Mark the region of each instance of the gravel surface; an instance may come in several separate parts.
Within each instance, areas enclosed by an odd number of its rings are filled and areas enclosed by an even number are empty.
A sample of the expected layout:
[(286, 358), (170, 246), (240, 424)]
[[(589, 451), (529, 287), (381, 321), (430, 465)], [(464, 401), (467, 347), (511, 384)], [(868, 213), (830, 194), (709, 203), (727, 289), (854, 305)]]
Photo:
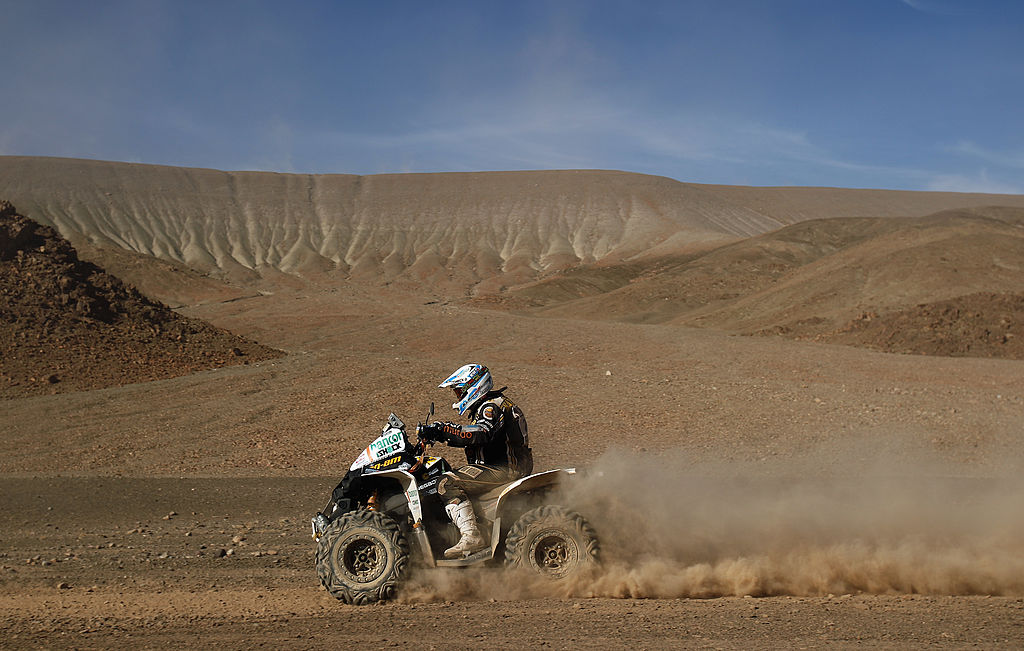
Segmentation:
[(1024, 633), (1024, 597), (829, 594), (817, 596), (735, 597), (709, 599), (463, 596), (454, 601), (444, 595), (421, 593), (394, 603), (368, 607), (344, 606), (318, 587), (311, 565), (313, 547), (303, 519), (331, 483), (330, 479), (163, 479), (50, 478), (0, 481), (5, 498), (0, 516), (0, 642), (4, 648), (177, 648), (212, 644), (230, 648), (316, 648), (358, 645), (407, 648), (641, 648), (860, 647), (909, 648), (1018, 647)]

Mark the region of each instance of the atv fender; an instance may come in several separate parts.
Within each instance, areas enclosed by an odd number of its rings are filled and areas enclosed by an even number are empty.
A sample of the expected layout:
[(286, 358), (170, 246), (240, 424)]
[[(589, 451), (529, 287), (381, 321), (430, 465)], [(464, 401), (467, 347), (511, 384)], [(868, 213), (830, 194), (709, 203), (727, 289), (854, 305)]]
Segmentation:
[(495, 521), (506, 515), (503, 510), (511, 498), (516, 495), (541, 488), (557, 486), (568, 477), (577, 474), (574, 468), (545, 471), (526, 476), (504, 486), (499, 490), (491, 491), (480, 496), (476, 502), (478, 506), (480, 514), (489, 521)]

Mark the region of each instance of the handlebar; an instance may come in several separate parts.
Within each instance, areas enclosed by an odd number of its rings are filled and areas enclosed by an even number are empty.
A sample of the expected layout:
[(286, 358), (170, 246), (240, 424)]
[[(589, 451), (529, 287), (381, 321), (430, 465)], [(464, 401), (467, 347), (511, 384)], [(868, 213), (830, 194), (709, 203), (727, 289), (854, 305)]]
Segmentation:
[(416, 429), (417, 441), (414, 445), (414, 450), (417, 461), (409, 470), (410, 473), (415, 472), (421, 468), (425, 462), (426, 456), (426, 452), (428, 445), (433, 443), (422, 436), (422, 431), (424, 427), (424, 423), (418, 423)]

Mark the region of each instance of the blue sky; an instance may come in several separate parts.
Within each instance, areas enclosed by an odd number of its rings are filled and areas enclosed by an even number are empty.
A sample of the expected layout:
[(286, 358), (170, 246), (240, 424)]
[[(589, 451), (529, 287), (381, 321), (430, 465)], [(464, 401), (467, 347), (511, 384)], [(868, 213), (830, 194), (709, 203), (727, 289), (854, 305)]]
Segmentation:
[(183, 0), (68, 2), (0, 0), (4, 39), (0, 70), (0, 155), (64, 156), (237, 170), (364, 174), (406, 172), (598, 168), (650, 173), (692, 182), (750, 185), (800, 185), (1024, 193), (1024, 3), (1013, 0), (880, 0), (476, 1), (194, 2)]

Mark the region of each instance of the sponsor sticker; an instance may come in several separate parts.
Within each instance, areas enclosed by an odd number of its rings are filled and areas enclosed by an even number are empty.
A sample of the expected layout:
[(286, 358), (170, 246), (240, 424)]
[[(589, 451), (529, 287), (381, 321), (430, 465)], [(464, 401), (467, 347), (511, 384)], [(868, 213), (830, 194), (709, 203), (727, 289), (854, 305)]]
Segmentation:
[(376, 463), (371, 464), (369, 467), (376, 470), (380, 470), (386, 468), (395, 464), (399, 462), (401, 457), (397, 456), (393, 456), (393, 457), (385, 459)]
[(404, 439), (401, 433), (392, 431), (384, 434), (371, 443), (367, 450), (370, 457), (374, 460), (380, 460), (404, 449)]

